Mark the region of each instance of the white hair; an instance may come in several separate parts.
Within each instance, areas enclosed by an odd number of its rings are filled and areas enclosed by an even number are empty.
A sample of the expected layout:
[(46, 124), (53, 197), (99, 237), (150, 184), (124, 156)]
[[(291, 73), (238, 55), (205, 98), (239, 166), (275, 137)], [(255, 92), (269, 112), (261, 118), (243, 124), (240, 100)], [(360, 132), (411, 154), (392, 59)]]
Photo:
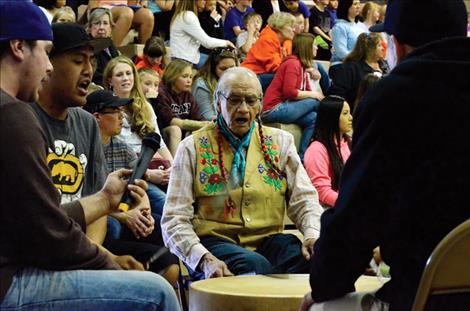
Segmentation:
[(220, 98), (220, 94), (227, 90), (227, 89), (234, 81), (238, 80), (243, 79), (243, 80), (251, 78), (255, 83), (261, 95), (262, 95), (262, 89), (261, 84), (256, 74), (252, 70), (242, 67), (233, 67), (226, 70), (222, 75), (217, 84), (216, 89), (213, 95), (215, 100), (213, 102), (215, 111), (218, 111), (217, 107), (219, 103)]

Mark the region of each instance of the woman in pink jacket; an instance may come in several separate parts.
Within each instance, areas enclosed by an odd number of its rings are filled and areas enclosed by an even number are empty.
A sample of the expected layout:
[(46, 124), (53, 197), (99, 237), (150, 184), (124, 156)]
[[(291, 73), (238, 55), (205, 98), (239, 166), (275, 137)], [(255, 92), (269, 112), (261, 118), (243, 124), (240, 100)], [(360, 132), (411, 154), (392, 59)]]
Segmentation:
[(350, 138), (346, 134), (352, 131), (352, 117), (348, 103), (342, 97), (331, 95), (326, 97), (322, 100), (318, 109), (318, 113), (314, 137), (312, 142), (305, 153), (304, 165), (312, 183), (319, 193), (319, 202), (325, 207), (334, 207), (338, 194), (340, 178), (345, 163), (351, 153), (348, 144)]

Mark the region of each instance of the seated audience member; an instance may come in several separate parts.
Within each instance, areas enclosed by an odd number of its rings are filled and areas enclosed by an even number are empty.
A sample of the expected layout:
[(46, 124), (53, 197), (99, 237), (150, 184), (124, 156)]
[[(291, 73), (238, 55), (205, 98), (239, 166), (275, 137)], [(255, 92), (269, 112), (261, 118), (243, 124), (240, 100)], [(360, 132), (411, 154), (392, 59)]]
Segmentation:
[(331, 63), (329, 71), (329, 76), (333, 79), (336, 71), (340, 68), (343, 60), (353, 49), (356, 43), (358, 36), (365, 31), (358, 21), (358, 17), (360, 13), (360, 0), (340, 0), (338, 5), (337, 14), (337, 21), (335, 25), (332, 29), (332, 33), (333, 45)]
[[(47, 19), (37, 6), (31, 3), (15, 1), (0, 1), (0, 12), (2, 22), (10, 26), (0, 28), (0, 139), (4, 148), (1, 153), (0, 168), (4, 178), (0, 186), (0, 191), (3, 202), (0, 206), (0, 242), (1, 248), (0, 271), (0, 309), (18, 310), (31, 308), (44, 309), (48, 308), (69, 310), (81, 308), (111, 310), (117, 306), (128, 309), (143, 309), (178, 310), (178, 303), (171, 286), (159, 276), (148, 272), (115, 271), (120, 268), (113, 259), (89, 242), (84, 232), (86, 225), (117, 209), (118, 203), (126, 187), (123, 178), (131, 172), (122, 170), (110, 175), (99, 192), (91, 196), (60, 206), (60, 196), (52, 181), (46, 158), (49, 145), (45, 134), (29, 102), (36, 102), (40, 86), (52, 72), (53, 68), (48, 57), (52, 44), (53, 35)], [(149, 205), (144, 191), (145, 182), (137, 180), (136, 185), (128, 185), (134, 199), (133, 209)], [(95, 298), (97, 291), (101, 298), (98, 302)], [(134, 268), (144, 269), (141, 265)]]
[(364, 76), (361, 81), (358, 88), (356, 96), (354, 106), (353, 104), (354, 110), (353, 109), (352, 112), (354, 114), (363, 98), (368, 91), (375, 85), (377, 81), (381, 79), (381, 75), (374, 73), (369, 73)]
[[(213, 38), (224, 39), (223, 24), (222, 17), (217, 10), (217, 0), (207, 0), (203, 11), (198, 13), (198, 17), (201, 27), (208, 36)], [(209, 54), (211, 50), (202, 46), (200, 48), (200, 52), (205, 54)]]
[(130, 5), (136, 1), (128, 0), (89, 0), (88, 5), (88, 14), (90, 14), (94, 8), (106, 8), (111, 10), (115, 25), (112, 35), (113, 41), (116, 46), (121, 46), (130, 29), (135, 29), (138, 33), (138, 43), (143, 44), (151, 37), (154, 25), (154, 17), (152, 13), (149, 9), (140, 6)]
[[(106, 248), (115, 254), (130, 254), (143, 264), (148, 263), (148, 270), (162, 275), (169, 281), (171, 285), (175, 287), (179, 271), (177, 258), (170, 254), (163, 246), (161, 231), (154, 228), (155, 221), (150, 206), (131, 209), (125, 212), (112, 213), (109, 221), (118, 221), (122, 226), (122, 230), (119, 224), (117, 236), (111, 237), (109, 232), (103, 244)], [(99, 126), (101, 140), (104, 150), (108, 172), (113, 172), (122, 168), (131, 169), (135, 166), (137, 159), (135, 152), (123, 141), (116, 137), (121, 131), (124, 114), (123, 107), (132, 103), (133, 99), (121, 99), (108, 90), (94, 92), (88, 96), (84, 109), (93, 114)], [(150, 260), (156, 253), (160, 253), (158, 260)]]
[(152, 101), (158, 97), (158, 88), (161, 80), (161, 76), (155, 71), (151, 69), (146, 68), (142, 68), (138, 70), (138, 72), (140, 78), (142, 90), (145, 97), (152, 105)]
[(165, 40), (165, 41), (169, 40), (169, 36), (170, 32), (169, 27), (171, 19), (172, 19), (175, 7), (175, 0), (148, 0), (148, 7), (152, 12), (154, 16), (154, 28), (151, 36), (158, 36)]
[[(320, 237), (315, 244), (315, 252), (311, 262), (310, 278), (311, 292), (306, 295), (301, 311), (336, 310), (411, 310), (423, 271), (434, 249), (451, 230), (470, 218), (470, 197), (467, 190), (470, 186), (468, 154), (462, 149), (462, 142), (466, 142), (470, 128), (468, 117), (470, 110), (470, 90), (467, 86), (470, 67), (470, 39), (466, 37), (467, 16), (464, 1), (416, 0), (388, 1), (387, 15), (382, 29), (393, 35), (399, 63), (391, 73), (383, 78), (367, 93), (355, 114), (353, 148), (342, 174), (339, 195), (334, 208), (323, 212)], [(377, 291), (354, 292), (354, 285), (369, 263), (372, 251), (379, 244), (382, 258), (390, 267), (391, 279)], [(428, 298), (425, 310), (468, 310), (470, 299), (469, 293), (444, 294)], [(440, 27), (434, 27), (438, 19)]]
[(234, 51), (226, 48), (219, 48), (212, 51), (203, 67), (198, 72), (194, 78), (194, 81), (192, 85), (192, 93), (199, 108), (199, 110), (204, 120), (211, 121), (215, 119), (216, 115), (213, 102), (214, 94), (218, 80), (227, 69), (238, 66), (238, 61)]
[(226, 39), (235, 42), (237, 37), (242, 31), (245, 27), (243, 20), (244, 16), (249, 13), (254, 12), (253, 8), (251, 8), (251, 0), (239, 0), (235, 3), (234, 7), (229, 10), (226, 16), (224, 23), (224, 35)]
[(313, 185), (318, 190), (320, 204), (324, 207), (334, 207), (338, 195), (340, 179), (344, 165), (350, 154), (349, 144), (350, 137), (346, 136), (352, 129), (352, 115), (348, 103), (343, 98), (331, 95), (326, 97), (322, 100), (318, 109), (317, 118), (315, 125), (315, 131), (312, 142), (305, 153), (304, 165), (308, 175)]
[[(125, 116), (123, 120), (123, 128), (119, 137), (131, 147), (136, 153), (140, 152), (143, 137), (149, 133), (154, 132), (161, 136), (157, 118), (141, 87), (140, 78), (134, 65), (130, 59), (125, 56), (119, 56), (110, 61), (105, 69), (104, 78), (106, 88), (111, 90), (118, 96), (125, 99), (132, 98), (133, 100), (132, 104), (125, 106)], [(166, 177), (169, 173), (169, 168), (159, 169), (148, 170), (149, 180), (149, 189), (148, 193), (153, 213), (160, 215), (164, 204), (165, 194), (161, 187), (166, 186), (168, 181)], [(154, 157), (162, 158), (172, 163), (173, 158), (165, 143), (162, 140), (161, 147)]]
[(151, 69), (157, 72), (160, 76), (163, 75), (163, 71), (162, 64), (164, 58), (166, 54), (166, 50), (165, 45), (162, 38), (158, 37), (150, 37), (147, 41), (144, 47), (142, 57), (138, 57), (136, 60), (136, 69), (146, 68)]
[(236, 47), (240, 50), (241, 54), (241, 59), (244, 60), (248, 52), (257, 40), (259, 37), (262, 21), (261, 15), (254, 12), (252, 12), (245, 15), (243, 20), (246, 30), (241, 32), (237, 37), (236, 42)]
[(54, 15), (52, 19), (51, 23), (75, 23), (76, 21), (76, 17), (75, 13), (72, 9), (71, 7), (65, 6), (57, 10)]
[(331, 19), (331, 23), (330, 28), (332, 29), (336, 23), (337, 19), (337, 9), (339, 4), (339, 0), (329, 0), (328, 6), (327, 6), (326, 10), (330, 15)]
[[(215, 103), (218, 114), (217, 121), (194, 133), (181, 142), (176, 155), (162, 221), (162, 231), (165, 243), (190, 269), (191, 276), (208, 278), (249, 273), (263, 274), (276, 273), (305, 273), (315, 240), (318, 236), (318, 223), (322, 209), (318, 202), (317, 194), (302, 165), (295, 149), (292, 135), (282, 130), (266, 127), (255, 121), (261, 107), (261, 86), (255, 74), (246, 68), (234, 67), (226, 71), (219, 80), (215, 94)], [(288, 215), (304, 235), (303, 244), (295, 235), (283, 234), (286, 199)]]
[(380, 16), (380, 8), (378, 4), (374, 2), (368, 1), (370, 2), (365, 3), (363, 7), (360, 15), (362, 22), (362, 23), (366, 29), (366, 32), (368, 32), (369, 28), (375, 25), (376, 25), (379, 20)]
[(34, 3), (37, 4), (46, 16), (50, 24), (51, 22), (52, 24), (53, 17), (57, 10), (65, 6), (66, 4), (66, 0), (33, 0)]
[(222, 17), (222, 21), (225, 21), (226, 15), (228, 11), (230, 11), (231, 8), (233, 8), (234, 4), (232, 0), (217, 0), (217, 9), (220, 13)]
[(176, 4), (176, 9), (170, 25), (170, 41), (171, 55), (172, 59), (180, 59), (191, 63), (198, 69), (204, 64), (207, 58), (207, 54), (202, 54), (198, 51), (201, 45), (207, 48), (212, 49), (218, 47), (235, 47), (230, 41), (209, 37), (202, 29), (196, 14), (204, 9), (205, 1), (178, 1)]
[[(277, 71), (273, 80), (267, 90), (263, 100), (263, 107), (262, 120), (266, 123), (293, 123), (299, 125), (302, 129), (302, 135), (299, 150), (300, 159), (303, 161), (303, 157), (314, 132), (318, 105), (323, 98), (323, 94), (317, 91), (313, 91), (310, 81), (310, 72), (313, 68), (314, 58), (316, 53), (317, 47), (314, 41), (314, 35), (307, 33), (297, 34), (294, 38), (293, 51), (293, 55), (285, 59)], [(323, 77), (324, 81), (328, 81), (327, 74), (323, 71)], [(324, 92), (329, 88), (326, 84)], [(321, 73), (317, 72), (314, 74), (318, 75)]]
[(320, 43), (317, 55), (317, 59), (322, 60), (331, 60), (331, 52), (330, 50), (332, 46), (331, 29), (331, 16), (327, 9), (330, 0), (317, 0), (314, 5), (310, 11), (311, 12), (309, 23), (310, 27), (309, 32), (315, 35), (316, 37), (317, 44)]
[[(329, 94), (341, 96), (349, 103), (355, 103), (358, 88), (362, 79), (366, 74), (375, 73), (381, 76), (389, 71), (384, 60), (383, 62), (384, 54), (381, 35), (373, 33), (368, 34), (363, 33), (357, 39), (356, 45), (351, 53), (345, 58), (341, 67), (336, 72), (336, 73), (332, 79), (332, 84), (328, 92)], [(350, 108), (354, 111), (354, 106)]]
[[(92, 38), (111, 38), (112, 32), (114, 25), (112, 14), (111, 10), (103, 8), (97, 8), (91, 12), (88, 18), (88, 22), (86, 27), (87, 31)], [(110, 60), (120, 55), (119, 51), (117, 49), (114, 44), (110, 44), (110, 46), (103, 50), (96, 53), (95, 57), (96, 59), (96, 67), (94, 71), (93, 78), (93, 83), (98, 84), (96, 85), (104, 86), (103, 81), (103, 73), (106, 66)]]
[(303, 15), (304, 19), (303, 18), (304, 24), (304, 29), (308, 30), (309, 28), (309, 22), (310, 12), (306, 4), (304, 3), (300, 0), (280, 0), (279, 3), (279, 7), (281, 12), (287, 12), (295, 15), (296, 13), (300, 13)]
[[(115, 307), (168, 310), (178, 310), (178, 303), (171, 286), (159, 276), (150, 272), (113, 271), (120, 267), (105, 253), (89, 242), (83, 231), (88, 223), (117, 210), (118, 204), (126, 186), (122, 178), (129, 175), (129, 171), (122, 170), (108, 176), (103, 188), (93, 195), (60, 207), (60, 196), (52, 182), (50, 172), (46, 161), (48, 144), (40, 124), (28, 102), (36, 101), (41, 84), (53, 70), (47, 54), (51, 51), (53, 34), (46, 17), (37, 6), (28, 2), (0, 1), (0, 12), (3, 22), (11, 27), (0, 27), (0, 138), (3, 148), (0, 157), (0, 169), (4, 178), (0, 183), (0, 190), (3, 202), (0, 206), (0, 243), (1, 247), (0, 272), (0, 309), (18, 310), (34, 308), (78, 309), (111, 308)], [(145, 182), (139, 181), (129, 187), (134, 199), (133, 209), (149, 205), (144, 191)], [(102, 299), (97, 303), (95, 299), (98, 290)], [(102, 280), (106, 280), (106, 286), (102, 286)], [(29, 178), (17, 178), (25, 175)]]
[[(304, 22), (305, 18), (304, 17), (300, 12), (297, 12), (292, 14), (295, 18), (295, 22), (293, 26), (294, 35), (297, 34), (303, 33), (305, 29), (304, 28)], [(288, 56), (292, 55), (292, 40), (288, 39), (283, 42), (282, 46), (285, 51), (287, 57)]]
[(186, 61), (180, 60), (174, 60), (168, 65), (162, 78), (162, 82), (159, 87), (159, 94), (155, 102), (154, 108), (161, 121), (161, 126), (163, 129), (164, 138), (168, 141), (170, 151), (174, 155), (182, 138), (187, 133), (199, 129), (208, 123), (201, 120), (203, 120), (191, 91), (192, 79), (192, 65)]
[(293, 26), (295, 22), (295, 17), (291, 14), (283, 12), (271, 14), (268, 20), (268, 25), (261, 31), (259, 39), (256, 42), (251, 48), (241, 66), (249, 69), (255, 72), (259, 77), (262, 86), (262, 90), (266, 90), (273, 78), (275, 72), (279, 67), (283, 59), (286, 55), (285, 51), (281, 47), (284, 41), (289, 39), (292, 40), (294, 36)]

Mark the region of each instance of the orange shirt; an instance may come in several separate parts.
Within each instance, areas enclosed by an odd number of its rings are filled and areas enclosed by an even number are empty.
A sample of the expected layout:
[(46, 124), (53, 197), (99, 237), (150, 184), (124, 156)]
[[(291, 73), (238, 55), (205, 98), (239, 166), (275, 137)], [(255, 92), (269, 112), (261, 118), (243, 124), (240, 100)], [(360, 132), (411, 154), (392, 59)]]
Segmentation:
[(262, 30), (258, 39), (248, 53), (245, 60), (240, 66), (250, 69), (256, 73), (256, 74), (271, 73), (275, 72), (281, 64), (283, 57), (283, 50), (276, 32), (269, 27), (269, 25)]
[(144, 58), (141, 56), (137, 56), (136, 60), (135, 61), (136, 65), (136, 69), (139, 70), (140, 68), (144, 68), (151, 69), (157, 72), (162, 78), (164, 70), (159, 66), (161, 65), (156, 65), (152, 66), (146, 62)]

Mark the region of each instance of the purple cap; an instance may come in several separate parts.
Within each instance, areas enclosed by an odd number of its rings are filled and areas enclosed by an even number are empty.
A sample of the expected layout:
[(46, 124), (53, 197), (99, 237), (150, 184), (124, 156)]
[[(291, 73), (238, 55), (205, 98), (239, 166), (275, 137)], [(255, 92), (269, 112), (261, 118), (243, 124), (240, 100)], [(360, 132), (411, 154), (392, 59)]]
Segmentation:
[(376, 32), (385, 32), (395, 36), (397, 40), (403, 43), (408, 44), (414, 47), (418, 47), (430, 42), (449, 37), (461, 36), (466, 37), (467, 19), (467, 14), (465, 5), (463, 0), (390, 0), (387, 5), (384, 23), (372, 26), (369, 31)]
[(36, 4), (22, 0), (9, 1), (1, 0), (0, 3), (0, 41), (13, 40), (13, 39), (26, 40), (40, 40), (53, 41), (53, 34), (48, 20), (46, 16)]

